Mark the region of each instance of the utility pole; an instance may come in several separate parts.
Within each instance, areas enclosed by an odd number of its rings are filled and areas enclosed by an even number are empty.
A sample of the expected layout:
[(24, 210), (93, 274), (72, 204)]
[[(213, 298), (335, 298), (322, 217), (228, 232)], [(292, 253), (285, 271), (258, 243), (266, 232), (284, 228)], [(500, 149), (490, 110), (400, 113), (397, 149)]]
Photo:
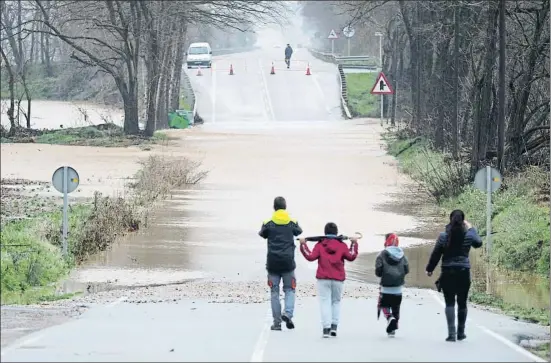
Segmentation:
[(505, 130), (505, 111), (506, 107), (505, 94), (505, 76), (506, 68), (505, 57), (506, 53), (505, 51), (506, 23), (505, 19), (506, 5), (506, 0), (500, 0), (499, 19), (499, 46), (500, 50), (499, 65), (499, 97), (498, 120), (498, 144), (497, 148), (498, 164), (498, 170), (503, 174), (504, 164)]

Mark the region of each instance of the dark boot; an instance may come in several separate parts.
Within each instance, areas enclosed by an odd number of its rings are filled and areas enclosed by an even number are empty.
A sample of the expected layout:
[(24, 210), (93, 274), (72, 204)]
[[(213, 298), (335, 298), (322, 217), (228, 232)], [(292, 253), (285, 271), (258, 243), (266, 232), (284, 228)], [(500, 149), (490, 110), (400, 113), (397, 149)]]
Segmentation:
[(456, 337), (455, 316), (455, 307), (451, 306), (453, 307), (446, 307), (445, 309), (445, 313), (447, 322), (448, 330), (448, 336), (445, 341), (454, 342), (456, 341)]
[(331, 324), (330, 333), (331, 336), (336, 337), (337, 335), (337, 324)]
[(458, 340), (462, 340), (466, 339), (465, 330), (466, 321), (467, 317), (467, 308), (462, 308), (464, 309), (458, 309), (458, 319), (457, 334), (457, 338)]

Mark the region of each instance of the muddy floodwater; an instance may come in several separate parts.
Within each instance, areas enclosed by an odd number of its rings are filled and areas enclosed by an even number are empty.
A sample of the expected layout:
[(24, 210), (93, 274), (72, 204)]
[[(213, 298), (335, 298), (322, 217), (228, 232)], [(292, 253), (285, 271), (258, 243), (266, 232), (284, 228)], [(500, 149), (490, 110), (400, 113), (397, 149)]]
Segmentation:
[[(384, 235), (390, 231), (403, 232), (402, 245), (417, 245), (427, 241), (419, 232), (427, 229), (427, 221), (408, 212), (402, 200), (410, 198), (407, 178), (399, 173), (393, 158), (387, 155), (379, 135), (382, 130), (375, 120), (360, 121), (251, 124), (211, 124), (183, 131), (170, 131), (170, 135), (179, 139), (165, 153), (176, 156), (186, 154), (202, 161), (204, 168), (210, 172), (207, 178), (200, 186), (175, 191), (171, 198), (157, 206), (148, 220), (148, 228), (137, 234), (126, 237), (106, 252), (94, 257), (75, 274), (76, 281), (127, 286), (170, 283), (199, 278), (221, 278), (235, 281), (265, 279), (266, 242), (257, 236), (263, 220), (271, 218), (273, 198), (279, 195), (285, 196), (292, 217), (297, 218), (307, 236), (321, 233), (326, 222), (335, 221), (344, 235), (362, 231), (361, 251), (366, 253), (378, 250)], [(315, 264), (308, 264), (297, 251), (297, 272), (302, 280), (314, 280)]]
[[(31, 104), (31, 128), (36, 129), (55, 129), (86, 126), (112, 122), (122, 127), (123, 121), (123, 111), (118, 108), (81, 101), (68, 102), (64, 101), (33, 100)], [(8, 100), (3, 100), (0, 100), (0, 117), (2, 126), (9, 128), (9, 121), (7, 115)], [(19, 114), (19, 124), (26, 128), (26, 120), (24, 115), (21, 111)], [(22, 100), (20, 105), (21, 109), (27, 112), (27, 101)]]
[[(549, 281), (536, 275), (509, 273), (502, 271), (491, 271), (491, 293), (502, 298), (506, 302), (526, 308), (537, 308), (544, 309), (550, 306)], [(433, 277), (428, 277), (425, 273), (425, 268), (434, 244), (430, 243), (425, 245), (410, 247), (404, 250), (410, 264), (410, 273), (407, 277), (406, 282), (407, 286), (426, 288), (434, 288), (434, 282), (438, 275), (440, 267), (436, 269)], [(358, 262), (349, 267), (349, 276), (356, 280), (377, 283), (378, 281), (374, 273), (375, 260), (378, 253), (367, 253), (359, 256)], [(472, 280), (485, 281), (486, 271), (483, 266), (482, 250), (473, 250), (470, 256), (472, 267)]]

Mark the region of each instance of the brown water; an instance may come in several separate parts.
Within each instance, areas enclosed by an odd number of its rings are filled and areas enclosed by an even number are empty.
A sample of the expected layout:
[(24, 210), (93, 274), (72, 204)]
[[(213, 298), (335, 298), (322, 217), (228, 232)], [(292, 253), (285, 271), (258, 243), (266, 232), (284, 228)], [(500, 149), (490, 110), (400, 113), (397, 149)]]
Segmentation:
[[(235, 280), (256, 280), (265, 278), (265, 241), (257, 236), (262, 220), (271, 217), (273, 197), (280, 195), (287, 197), (290, 214), (298, 219), (306, 235), (320, 234), (326, 221), (336, 221), (343, 234), (362, 232), (361, 251), (368, 252), (378, 250), (382, 237), (390, 231), (403, 232), (401, 241), (404, 246), (420, 244), (427, 241), (421, 232), (429, 221), (416, 216), (404, 204), (404, 200), (414, 200), (407, 178), (398, 173), (391, 157), (385, 154), (379, 135), (381, 129), (375, 120), (303, 123), (294, 122), (253, 125), (225, 124), (207, 125), (187, 131), (173, 131), (171, 136), (180, 137), (178, 143), (163, 152), (175, 156), (188, 154), (203, 160), (204, 167), (210, 171), (208, 178), (199, 187), (176, 191), (171, 199), (162, 203), (152, 212), (148, 228), (117, 243), (110, 251), (97, 256), (79, 271), (75, 279), (86, 282), (119, 284), (125, 286), (176, 282), (192, 278), (214, 277)], [(297, 256), (298, 272), (303, 280), (314, 279), (314, 266)], [(330, 148), (326, 142), (331, 137)]]
[[(172, 198), (153, 209), (147, 230), (123, 239), (110, 250), (97, 256), (76, 273), (69, 285), (91, 287), (92, 291), (136, 286), (177, 283), (191, 279), (214, 277), (232, 280), (264, 280), (265, 242), (256, 235), (262, 220), (270, 217), (273, 198), (280, 194), (287, 198), (292, 216), (297, 218), (307, 235), (320, 234), (326, 221), (336, 221), (342, 233), (362, 232), (361, 255), (350, 267), (350, 276), (362, 281), (376, 282), (373, 271), (374, 259), (387, 232), (398, 232), (410, 261), (409, 286), (432, 288), (434, 279), (424, 275), (424, 268), (432, 247), (422, 243), (433, 242), (438, 233), (438, 214), (407, 176), (399, 173), (396, 160), (386, 154), (378, 120), (341, 120), (334, 66), (309, 58), (313, 76), (308, 78), (301, 72), (286, 72), (279, 69), (276, 77), (265, 76), (271, 61), (278, 54), (252, 53), (237, 56), (250, 67), (240, 70), (238, 59), (233, 60), (238, 76), (230, 77), (206, 71), (203, 77), (192, 78), (199, 100), (200, 112), (210, 121), (200, 128), (168, 132), (178, 139), (171, 147), (156, 147), (152, 152), (177, 157), (189, 156), (203, 161), (204, 168), (210, 171), (208, 179), (199, 187), (176, 191)], [(37, 145), (2, 145), (2, 176), (47, 181), (61, 161), (77, 168), (83, 180), (81, 191), (101, 190), (109, 193), (120, 193), (125, 178), (137, 170), (138, 160), (151, 154), (135, 148), (114, 150)], [(100, 122), (104, 117), (120, 120), (120, 110), (111, 110), (86, 104), (91, 120), (86, 121), (78, 108), (85, 105), (60, 102), (34, 101), (34, 127), (65, 127)], [(549, 307), (549, 286), (533, 277), (522, 278), (494, 272), (491, 289), (506, 300), (526, 306)], [(302, 280), (313, 279), (315, 266), (298, 257), (297, 273)], [(473, 274), (476, 280), (483, 277), (479, 252), (473, 252)]]
[[(81, 101), (70, 102), (66, 101), (33, 100), (31, 104), (31, 127), (35, 129), (54, 129), (86, 126), (111, 122), (121, 126), (123, 122), (123, 111), (118, 108)], [(1, 105), (0, 110), (1, 125), (9, 129), (9, 121), (7, 115), (7, 100), (0, 100)], [(19, 122), (21, 126), (26, 127), (26, 120), (22, 112), (19, 113)], [(22, 100), (20, 106), (26, 113), (27, 107), (27, 101)]]
[[(515, 273), (494, 270), (490, 272), (490, 293), (500, 297), (506, 302), (526, 308), (537, 308), (544, 309), (550, 307), (549, 280), (536, 275)], [(410, 263), (410, 272), (406, 280), (407, 286), (426, 288), (434, 288), (434, 282), (438, 277), (439, 266), (433, 276), (429, 278), (425, 273), (425, 268), (434, 244), (422, 245), (405, 248), (404, 252)], [(378, 253), (367, 253), (359, 256), (357, 262), (348, 268), (350, 277), (362, 281), (377, 283), (378, 281), (374, 273), (375, 260)], [(473, 283), (485, 286), (486, 278), (486, 273), (482, 250), (472, 250), (470, 255)]]

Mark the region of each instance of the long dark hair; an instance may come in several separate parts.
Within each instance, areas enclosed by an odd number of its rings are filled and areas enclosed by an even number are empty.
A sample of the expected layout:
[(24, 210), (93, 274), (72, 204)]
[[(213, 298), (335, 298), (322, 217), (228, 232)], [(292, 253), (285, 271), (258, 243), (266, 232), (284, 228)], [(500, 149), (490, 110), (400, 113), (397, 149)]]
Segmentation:
[(465, 231), (464, 224), (465, 216), (463, 211), (459, 210), (453, 210), (450, 215), (450, 223), (446, 227), (447, 239), (447, 247), (451, 247), (453, 249), (460, 248), (463, 242), (465, 235)]

